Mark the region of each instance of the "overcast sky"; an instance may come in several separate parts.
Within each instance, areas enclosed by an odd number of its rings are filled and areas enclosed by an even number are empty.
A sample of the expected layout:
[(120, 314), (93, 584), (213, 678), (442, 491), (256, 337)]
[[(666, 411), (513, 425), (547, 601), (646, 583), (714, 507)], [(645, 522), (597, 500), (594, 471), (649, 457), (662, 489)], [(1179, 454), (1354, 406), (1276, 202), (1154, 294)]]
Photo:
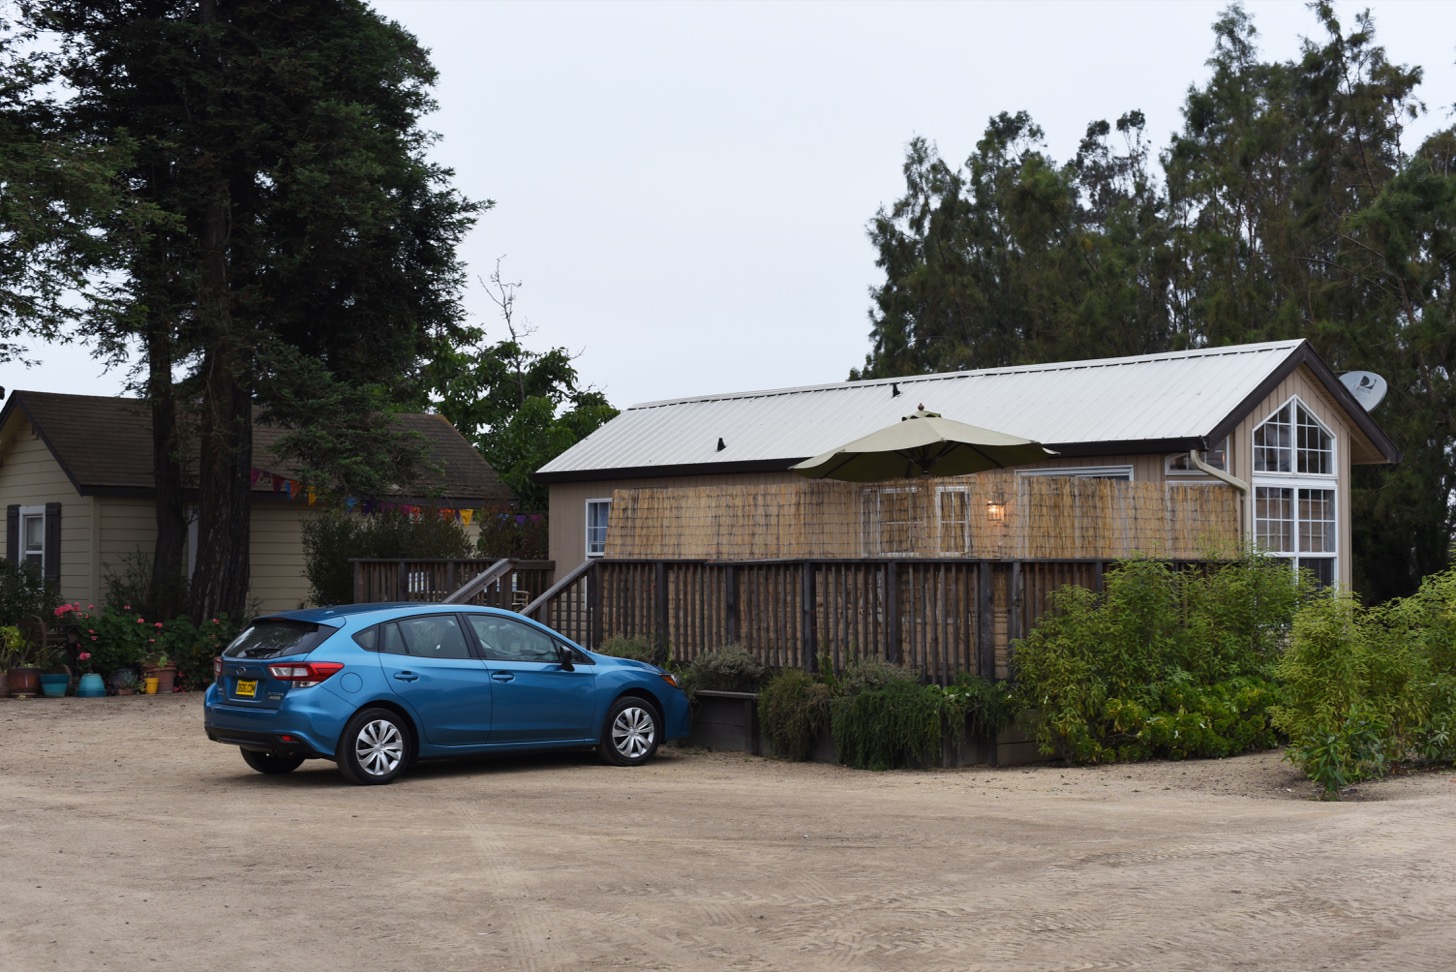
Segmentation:
[[(876, 210), (901, 195), (904, 149), (911, 137), (925, 136), (956, 165), (970, 153), (992, 114), (1026, 110), (1045, 131), (1048, 150), (1058, 162), (1069, 159), (1089, 122), (1141, 108), (1154, 150), (1165, 147), (1189, 85), (1204, 83), (1220, 2), (953, 2), (500, 3), (465, 0), (380, 0), (374, 7), (418, 36), (439, 71), (439, 111), (425, 122), (442, 137), (434, 152), (469, 198), (496, 200), (462, 246), (472, 279), (466, 307), (492, 340), (504, 336), (497, 312), (480, 285), (503, 256), (503, 277), (520, 283), (516, 316), (536, 329), (529, 345), (571, 349), (581, 376), (618, 406), (711, 393), (841, 381), (869, 349), (869, 288), (881, 279), (865, 229)], [(1448, 0), (1372, 0), (1377, 36), (1393, 61), (1426, 69), (1419, 93), (1431, 112), (1412, 128), (1406, 146), (1451, 121), (1456, 94), (1456, 11)], [(118, 393), (126, 375), (102, 371), (80, 348), (43, 348), (41, 368), (0, 365), (0, 386), (93, 394)], [(1317, 24), (1302, 2), (1249, 2), (1266, 56), (1291, 59)], [(1339, 3), (1336, 10), (1348, 30), (1362, 5)]]

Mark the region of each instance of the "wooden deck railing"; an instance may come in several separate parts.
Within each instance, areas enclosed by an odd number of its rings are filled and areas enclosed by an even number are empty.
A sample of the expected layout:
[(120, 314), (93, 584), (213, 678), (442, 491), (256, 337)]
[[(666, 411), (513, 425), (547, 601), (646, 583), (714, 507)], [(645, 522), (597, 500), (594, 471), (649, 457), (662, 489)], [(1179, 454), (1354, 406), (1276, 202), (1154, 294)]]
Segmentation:
[(826, 664), (838, 671), (855, 658), (875, 656), (916, 668), (933, 681), (948, 683), (964, 672), (1001, 680), (1010, 676), (1010, 644), (1030, 630), (1049, 606), (1050, 592), (1066, 583), (1100, 590), (1107, 562), (1094, 560), (1035, 560), (921, 559), (903, 560), (774, 560), (747, 562), (589, 560), (552, 583), (552, 563), (512, 561), (356, 561), (356, 591), (366, 600), (453, 600), (511, 608), (553, 628), (582, 645), (595, 649), (614, 636), (639, 637), (667, 645), (674, 661), (687, 662), (703, 652), (736, 642), (768, 665), (814, 669)]
[[(516, 609), (536, 598), (550, 586), (554, 565), (552, 561), (416, 559), (360, 559), (352, 561), (355, 602), (408, 601), (442, 602), (471, 584), (459, 601)], [(480, 574), (488, 574), (487, 580), (479, 581)]]

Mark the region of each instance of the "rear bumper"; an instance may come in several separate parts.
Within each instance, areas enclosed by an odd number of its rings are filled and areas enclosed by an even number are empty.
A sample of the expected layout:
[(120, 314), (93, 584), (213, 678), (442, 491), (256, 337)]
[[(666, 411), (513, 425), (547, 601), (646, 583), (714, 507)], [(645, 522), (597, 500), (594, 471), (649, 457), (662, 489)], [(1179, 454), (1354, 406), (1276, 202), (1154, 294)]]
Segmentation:
[(236, 745), (243, 749), (282, 755), (300, 755), (311, 758), (326, 757), (331, 754), (319, 752), (315, 746), (301, 738), (290, 734), (270, 733), (216, 728), (208, 726), (206, 731), (209, 739), (223, 744)]
[(309, 704), (309, 698), (287, 699), (279, 708), (267, 709), (229, 703), (224, 701), (215, 684), (207, 690), (204, 705), (204, 730), (212, 741), (262, 752), (332, 758), (344, 719), (334, 712), (326, 696), (313, 696), (315, 704)]

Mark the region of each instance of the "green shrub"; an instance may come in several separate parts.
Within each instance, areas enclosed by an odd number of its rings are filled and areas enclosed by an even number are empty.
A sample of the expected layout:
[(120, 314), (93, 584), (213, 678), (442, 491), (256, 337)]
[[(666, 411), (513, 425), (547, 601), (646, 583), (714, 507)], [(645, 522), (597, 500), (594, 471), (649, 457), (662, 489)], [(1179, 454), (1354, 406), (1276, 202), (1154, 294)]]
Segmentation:
[[(876, 656), (857, 658), (849, 662), (841, 675), (826, 674), (825, 679), (835, 696), (851, 696), (864, 691), (880, 689), (897, 682), (906, 681), (919, 683), (918, 672), (907, 667), (895, 664)], [(829, 666), (821, 664), (821, 671), (830, 672)]]
[(757, 692), (768, 671), (767, 667), (740, 645), (734, 644), (701, 653), (682, 670), (679, 680), (690, 698), (698, 691), (726, 691)]
[(44, 579), (39, 568), (32, 564), (0, 560), (0, 625), (19, 626), (26, 620), (39, 617), (48, 624), (60, 600), (55, 582)]
[(666, 651), (659, 651), (652, 639), (644, 636), (615, 636), (605, 640), (598, 651), (606, 655), (637, 660), (660, 665), (666, 662)]
[(1013, 722), (1017, 713), (1016, 704), (1009, 686), (1003, 682), (995, 682), (970, 674), (962, 674), (953, 685), (944, 687), (943, 718), (955, 741), (959, 743), (966, 733), (984, 739), (993, 739)]
[(1450, 586), (1445, 577), (1430, 580), (1414, 595), (1366, 611), (1350, 595), (1330, 592), (1304, 606), (1295, 617), (1290, 646), (1277, 665), (1285, 699), (1273, 711), (1274, 724), (1289, 735), (1288, 757), (1333, 798), (1348, 784), (1382, 777), (1392, 765), (1415, 759), (1449, 756), (1453, 705), (1453, 676), (1441, 666), (1450, 655), (1445, 644), (1434, 644), (1433, 632), (1442, 631)]
[(206, 622), (200, 626), (193, 624), (190, 618), (183, 616), (164, 624), (158, 643), (159, 648), (178, 669), (182, 685), (189, 690), (201, 690), (214, 680), (214, 660), (239, 632), (225, 614)]
[(785, 669), (770, 679), (761, 690), (758, 701), (758, 712), (762, 732), (772, 743), (777, 754), (788, 759), (803, 760), (809, 758), (815, 738), (828, 728), (831, 700), (829, 687), (800, 669)]
[(456, 521), (434, 516), (410, 517), (397, 510), (367, 515), (332, 510), (302, 523), (302, 540), (305, 556), (304, 574), (310, 585), (310, 598), (317, 605), (344, 604), (354, 599), (352, 558), (469, 558), (473, 548), (464, 528)]
[(839, 762), (852, 767), (876, 770), (925, 767), (937, 757), (942, 737), (945, 694), (938, 686), (923, 685), (911, 679), (898, 679), (878, 688), (870, 688), (837, 699), (832, 703), (831, 727)]
[(1038, 715), (1030, 729), (1042, 753), (1084, 763), (1140, 759), (1224, 756), (1278, 744), (1267, 710), (1278, 698), (1272, 667), (1288, 638), (1294, 613), (1309, 596), (1309, 579), (1292, 582), (1288, 564), (1259, 556), (1206, 570), (1177, 570), (1153, 561), (1124, 562), (1107, 574), (1104, 593), (1068, 586), (1052, 593), (1052, 609), (1014, 649), (1017, 705)]

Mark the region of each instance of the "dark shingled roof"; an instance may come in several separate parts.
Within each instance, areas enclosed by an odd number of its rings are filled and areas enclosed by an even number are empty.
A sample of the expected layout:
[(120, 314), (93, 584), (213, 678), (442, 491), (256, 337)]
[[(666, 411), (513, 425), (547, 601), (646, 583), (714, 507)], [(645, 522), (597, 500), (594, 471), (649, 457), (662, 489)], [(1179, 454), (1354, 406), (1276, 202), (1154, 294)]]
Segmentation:
[[(30, 421), (78, 492), (83, 495), (148, 495), (153, 487), (150, 410), (143, 401), (128, 398), (88, 396), (28, 391), (13, 392), (0, 414), (0, 430), (6, 427), (17, 409)], [(431, 467), (421, 471), (421, 481), (394, 499), (426, 501), (445, 506), (496, 507), (512, 503), (511, 493), (491, 466), (443, 416), (431, 414), (401, 414), (394, 417), (396, 425), (419, 434), (426, 442)], [(254, 468), (286, 477), (296, 474), (293, 466), (274, 457), (271, 447), (287, 430), (255, 423)], [(256, 487), (260, 492), (272, 490), (271, 481), (264, 479)]]

